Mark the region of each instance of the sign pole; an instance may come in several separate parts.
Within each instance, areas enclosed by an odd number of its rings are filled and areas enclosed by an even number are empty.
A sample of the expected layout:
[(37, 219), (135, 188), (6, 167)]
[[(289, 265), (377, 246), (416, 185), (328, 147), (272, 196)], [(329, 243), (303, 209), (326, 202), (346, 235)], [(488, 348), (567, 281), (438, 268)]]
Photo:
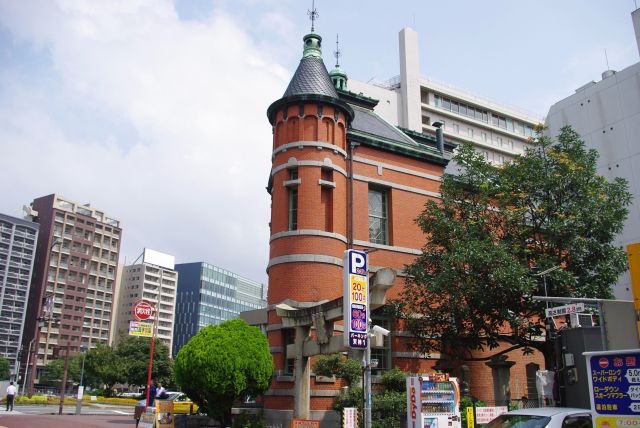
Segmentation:
[[(151, 378), (152, 374), (153, 358), (154, 347), (155, 337), (155, 328), (151, 339), (150, 352), (148, 370), (147, 384), (146, 393), (146, 407), (150, 406), (149, 405), (150, 391)], [(155, 320), (154, 323), (155, 325)]]
[(343, 277), (343, 317), (345, 325), (345, 329), (343, 334), (345, 346), (354, 349), (363, 350), (363, 357), (364, 385), (363, 422), (365, 428), (371, 428), (371, 381), (369, 325), (370, 312), (369, 295), (368, 260), (368, 255), (366, 251), (358, 251), (350, 249), (344, 252), (343, 263), (344, 268)]
[[(153, 312), (154, 316), (150, 348), (147, 382), (146, 393), (146, 398), (145, 407), (149, 407), (150, 395), (150, 390), (152, 373), (153, 361), (153, 356), (155, 340), (156, 329), (157, 315), (155, 310), (149, 303), (145, 302), (139, 302), (134, 305), (134, 315), (139, 319), (148, 319)], [(141, 308), (145, 310), (139, 309)]]

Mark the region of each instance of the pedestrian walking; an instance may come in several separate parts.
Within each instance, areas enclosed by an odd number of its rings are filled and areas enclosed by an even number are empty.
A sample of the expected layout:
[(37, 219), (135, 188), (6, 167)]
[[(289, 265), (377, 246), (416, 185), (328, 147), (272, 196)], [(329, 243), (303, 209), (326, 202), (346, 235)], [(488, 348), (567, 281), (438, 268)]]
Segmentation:
[(150, 386), (149, 397), (149, 404), (148, 402), (149, 407), (153, 406), (156, 398), (157, 392), (157, 383), (154, 381), (153, 380)]
[(156, 391), (156, 398), (159, 399), (163, 399), (167, 396), (165, 388), (163, 387), (161, 383), (158, 383), (158, 385)]
[(14, 400), (17, 393), (16, 387), (14, 385), (12, 380), (6, 390), (7, 399), (6, 410), (7, 411), (13, 411)]

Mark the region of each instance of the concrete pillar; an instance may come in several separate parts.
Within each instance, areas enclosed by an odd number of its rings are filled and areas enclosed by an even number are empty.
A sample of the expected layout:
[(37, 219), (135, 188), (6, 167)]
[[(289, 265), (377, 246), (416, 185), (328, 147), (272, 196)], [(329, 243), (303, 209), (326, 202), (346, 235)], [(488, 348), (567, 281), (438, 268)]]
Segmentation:
[(402, 116), (399, 122), (400, 125), (414, 131), (422, 132), (422, 122), (420, 86), (419, 56), (418, 43), (418, 36), (416, 31), (410, 28), (404, 28), (399, 34), (400, 70), (400, 86), (402, 99), (400, 103), (402, 107)]
[(507, 361), (507, 356), (501, 355), (493, 358), (490, 362), (485, 364), (490, 367), (491, 367), (494, 387), (495, 406), (506, 406), (509, 402), (511, 398), (510, 395), (510, 368), (516, 363), (512, 361)]
[(304, 343), (309, 338), (310, 326), (297, 326), (295, 329), (295, 338), (294, 342), (295, 350), (295, 358), (294, 375), (295, 379), (294, 418), (305, 419), (310, 419), (310, 370), (309, 357), (305, 357), (303, 354)]

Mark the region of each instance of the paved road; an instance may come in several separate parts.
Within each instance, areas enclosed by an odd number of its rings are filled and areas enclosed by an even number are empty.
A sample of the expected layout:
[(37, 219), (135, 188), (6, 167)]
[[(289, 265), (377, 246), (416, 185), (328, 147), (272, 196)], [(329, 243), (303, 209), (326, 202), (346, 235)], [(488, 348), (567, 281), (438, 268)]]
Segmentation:
[[(133, 406), (114, 405), (93, 403), (89, 405), (85, 403), (82, 407), (81, 412), (84, 415), (128, 415), (133, 418), (134, 408)], [(57, 405), (15, 405), (14, 410), (23, 414), (36, 415), (43, 415), (58, 414), (59, 406)], [(63, 409), (63, 414), (75, 414), (76, 405), (65, 405)], [(0, 415), (4, 415), (4, 407), (0, 407)]]
[(0, 428), (100, 428), (135, 427), (135, 422), (131, 415), (33, 415), (25, 414), (19, 411), (7, 412), (3, 408), (0, 412)]

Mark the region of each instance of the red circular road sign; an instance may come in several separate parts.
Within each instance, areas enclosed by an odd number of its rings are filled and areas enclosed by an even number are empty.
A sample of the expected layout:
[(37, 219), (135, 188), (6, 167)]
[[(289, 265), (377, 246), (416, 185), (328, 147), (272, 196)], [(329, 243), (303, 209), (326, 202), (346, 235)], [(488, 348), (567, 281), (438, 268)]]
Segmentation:
[(600, 367), (603, 368), (604, 368), (608, 367), (609, 363), (609, 362), (608, 358), (604, 357), (601, 357), (598, 362)]
[(152, 305), (145, 301), (139, 301), (134, 304), (133, 312), (134, 316), (140, 320), (147, 320), (153, 315), (154, 309)]

